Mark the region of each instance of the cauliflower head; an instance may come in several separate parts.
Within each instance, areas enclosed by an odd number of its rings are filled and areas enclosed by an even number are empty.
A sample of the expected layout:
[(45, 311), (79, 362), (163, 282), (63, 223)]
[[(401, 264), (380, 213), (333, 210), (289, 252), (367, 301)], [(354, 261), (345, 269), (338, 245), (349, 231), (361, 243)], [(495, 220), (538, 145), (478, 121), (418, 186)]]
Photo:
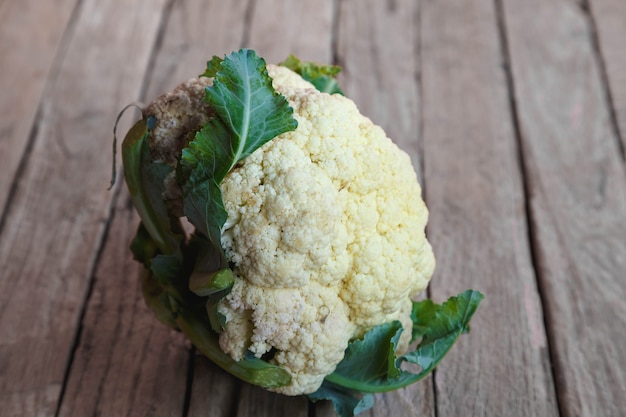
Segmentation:
[(280, 135), (254, 152), (228, 173), (220, 186), (228, 219), (222, 230), (221, 244), (237, 278), (230, 294), (219, 303), (218, 310), (227, 320), (219, 339), (220, 348), (236, 360), (241, 360), (247, 351), (264, 358), (288, 371), (293, 379), (290, 384), (273, 390), (289, 395), (314, 393), (342, 359), (350, 340), (361, 337), (375, 325), (398, 320), (405, 327), (397, 351), (407, 350), (411, 335), (411, 299), (426, 287), (435, 267), (433, 252), (425, 236), (428, 214), (410, 158), (389, 139), (381, 128), (360, 113), (353, 101), (341, 95), (321, 93), (294, 72), (284, 67), (267, 65), (274, 88), (288, 100), (298, 124), (297, 129)]
[(372, 394), (398, 389), (419, 381), (433, 370), (459, 336), (469, 331), (469, 322), (484, 295), (470, 288), (438, 305), (431, 300), (416, 301), (413, 297), (427, 286), (436, 264), (424, 232), (428, 215), (410, 158), (387, 138), (382, 129), (360, 114), (354, 102), (342, 96), (335, 77), (341, 68), (302, 61), (291, 55), (278, 66), (269, 65), (253, 51), (245, 48), (222, 57), (212, 56), (201, 77), (190, 79), (144, 108), (142, 118), (127, 133), (122, 146), (125, 181), (141, 222), (131, 245), (134, 258), (145, 266), (141, 279), (144, 300), (160, 321), (184, 333), (199, 351), (216, 364), (243, 381), (288, 395), (307, 394), (312, 401), (331, 400), (340, 416), (351, 416), (374, 405)]

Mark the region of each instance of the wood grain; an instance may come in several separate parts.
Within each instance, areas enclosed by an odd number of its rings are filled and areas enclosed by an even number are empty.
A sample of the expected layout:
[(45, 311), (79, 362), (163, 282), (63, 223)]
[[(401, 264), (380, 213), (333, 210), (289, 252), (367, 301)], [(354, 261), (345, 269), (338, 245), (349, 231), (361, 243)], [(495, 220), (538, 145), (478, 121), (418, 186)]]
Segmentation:
[(187, 417), (231, 417), (236, 415), (241, 391), (242, 382), (224, 371), (203, 355), (196, 352), (193, 359), (193, 376), (191, 388), (191, 393)]
[(0, 407), (7, 416), (54, 415), (73, 341), (79, 326), (79, 318), (97, 252), (108, 216), (111, 193), (107, 190), (111, 159), (111, 129), (117, 109), (137, 97), (162, 10), (163, 3), (111, 1), (106, 3), (85, 0), (63, 47), (64, 52), (55, 64), (57, 70), (43, 99), (34, 143), (7, 214), (0, 241), (0, 385)]
[(138, 224), (138, 217), (129, 200), (128, 193), (124, 190), (117, 198), (107, 240), (96, 268), (93, 287), (82, 325), (79, 343), (74, 354), (59, 415), (63, 417), (79, 417), (96, 415), (109, 416), (136, 416), (165, 417), (182, 415), (185, 397), (188, 367), (190, 362), (189, 345), (182, 334), (173, 331), (156, 320), (144, 303), (141, 291), (140, 278), (142, 266), (130, 257), (128, 248)]
[(421, 12), (423, 115), (426, 201), (431, 213), (428, 231), (438, 262), (437, 270), (430, 284), (432, 298), (439, 302), (468, 288), (480, 290), (486, 296), (473, 320), (471, 333), (461, 338), (435, 371), (437, 414), (443, 416), (558, 416), (541, 308), (530, 254), (522, 175), (518, 160), (516, 141), (499, 38), (496, 12), (492, 1), (457, 2), (453, 1), (424, 1)]
[[(4, 209), (22, 157), (27, 148), (43, 91), (53, 66), (54, 58), (58, 52), (63, 33), (67, 26), (77, 1), (69, 0), (42, 3), (36, 0), (6, 0), (0, 4), (0, 82), (0, 166), (0, 210)], [(29, 33), (23, 32), (26, 27)]]
[(236, 417), (247, 417), (251, 416), (260, 417), (276, 417), (280, 416), (289, 417), (308, 417), (308, 399), (304, 396), (290, 397), (269, 392), (259, 387), (253, 386), (249, 384), (243, 384), (239, 396)]
[(337, 59), (343, 69), (339, 76), (340, 84), (348, 96), (356, 102), (361, 112), (383, 127), (388, 136), (411, 156), (414, 166), (421, 180), (421, 166), (422, 144), (420, 135), (419, 66), (419, 2), (404, 0), (348, 0), (340, 2), (337, 48)]
[(564, 416), (621, 416), (626, 408), (626, 376), (622, 370), (626, 367), (626, 352), (619, 347), (626, 344), (626, 316), (624, 274), (626, 270), (626, 172), (611, 125), (607, 104), (587, 18), (583, 11), (567, 1), (550, 1), (504, 2), (515, 85), (524, 160), (526, 168), (539, 277), (545, 300), (547, 322), (553, 353), (560, 407)]
[(604, 65), (610, 93), (620, 136), (622, 143), (622, 152), (626, 147), (626, 57), (624, 53), (624, 39), (626, 39), (626, 2), (619, 0), (589, 0), (593, 29), (597, 30), (597, 35), (600, 57)]
[(334, 15), (334, 0), (304, 1), (280, 0), (255, 0), (248, 24), (247, 33), (243, 46), (253, 48), (270, 63), (278, 63), (293, 53), (301, 59), (326, 63), (332, 62), (332, 43)]

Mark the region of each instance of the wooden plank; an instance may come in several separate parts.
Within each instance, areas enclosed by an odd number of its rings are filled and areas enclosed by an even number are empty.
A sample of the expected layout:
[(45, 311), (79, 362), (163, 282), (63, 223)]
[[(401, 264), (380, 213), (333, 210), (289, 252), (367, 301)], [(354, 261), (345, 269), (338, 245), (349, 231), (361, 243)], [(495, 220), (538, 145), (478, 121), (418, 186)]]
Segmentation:
[[(432, 379), (430, 377), (411, 386), (392, 392), (380, 394), (375, 394), (375, 404), (373, 408), (358, 416), (362, 417), (384, 417), (407, 416), (432, 416), (436, 415), (436, 408), (435, 399), (433, 393), (433, 386)], [(334, 414), (330, 414), (329, 417)]]
[[(421, 156), (423, 152), (419, 129), (420, 121), (417, 77), (419, 62), (418, 32), (419, 28), (418, 2), (407, 0), (386, 1), (370, 0), (349, 0), (340, 2), (337, 47), (337, 59), (343, 70), (340, 77), (340, 84), (346, 95), (354, 100), (361, 112), (383, 128), (389, 137), (410, 155), (417, 173), (421, 179)], [(374, 417), (412, 415), (435, 416), (432, 378), (427, 379), (404, 389), (376, 396), (376, 406), (362, 415)], [(331, 416), (330, 408), (318, 408), (318, 416), (324, 415)]]
[(242, 382), (228, 374), (200, 353), (196, 353), (194, 357), (193, 379), (192, 380), (191, 393), (187, 417), (230, 417), (236, 414)]
[(254, 0), (244, 46), (254, 49), (270, 63), (278, 63), (292, 53), (302, 59), (327, 63), (332, 62), (332, 44), (334, 9), (334, 0), (308, 1), (276, 0)]
[(138, 220), (125, 189), (117, 198), (112, 221), (106, 242), (95, 273), (95, 281), (86, 312), (81, 324), (80, 342), (76, 350), (65, 389), (59, 416), (64, 417), (74, 416), (79, 417), (96, 415), (109, 416), (135, 416), (166, 417), (183, 414), (189, 359), (189, 346), (182, 335), (163, 325), (155, 319), (144, 303), (141, 291), (140, 278), (142, 267), (130, 257), (128, 248), (138, 224)]
[(244, 384), (241, 389), (236, 417), (275, 417), (279, 416), (292, 417), (308, 417), (308, 401), (307, 397), (303, 396), (290, 397), (279, 394), (269, 392), (259, 387), (253, 386), (249, 384)]
[(626, 268), (626, 171), (611, 124), (605, 94), (586, 13), (567, 1), (533, 1), (505, 1), (504, 5), (514, 78), (524, 161), (526, 167), (539, 276), (544, 295), (547, 321), (553, 353), (560, 407), (564, 416), (622, 416), (626, 407), (626, 376), (623, 371), (626, 366), (626, 351), (620, 347), (626, 345), (626, 315), (624, 275)]
[(613, 106), (618, 125), (622, 143), (622, 152), (626, 147), (626, 59), (624, 52), (623, 40), (626, 39), (626, 2), (619, 0), (590, 0), (589, 3), (594, 24), (594, 28), (597, 32), (599, 51), (603, 61)]
[(0, 147), (0, 210), (4, 209), (23, 154), (27, 147), (41, 97), (63, 34), (77, 1), (69, 0), (43, 3), (37, 0), (5, 0), (0, 6), (0, 89)]
[(558, 416), (540, 302), (530, 253), (522, 176), (520, 171), (512, 116), (510, 109), (494, 1), (450, 1), (422, 2), (421, 14), (422, 88), (426, 199), (431, 214), (428, 231), (438, 262), (437, 270), (430, 286), (432, 298), (439, 302), (468, 288), (483, 291), (485, 298), (473, 321), (471, 332), (457, 343), (438, 367), (435, 374), (437, 414), (443, 416)]
[(411, 155), (414, 166), (421, 180), (421, 159), (422, 150), (418, 83), (419, 79), (419, 41), (418, 37), (419, 25), (419, 2), (404, 0), (367, 1), (350, 0), (341, 2), (339, 13), (340, 21), (338, 29), (337, 58), (344, 71), (340, 75), (340, 84), (348, 96), (356, 102), (361, 112), (369, 117), (377, 124), (383, 127), (390, 138)]
[(112, 193), (107, 190), (111, 159), (111, 129), (117, 111), (126, 103), (137, 98), (163, 7), (163, 2), (139, 1), (131, 5), (122, 1), (101, 2), (84, 0), (60, 60), (56, 65), (58, 69), (43, 100), (34, 144), (11, 204), (8, 209), (0, 243), (0, 393), (0, 407), (7, 416), (54, 415), (96, 254), (104, 230)]

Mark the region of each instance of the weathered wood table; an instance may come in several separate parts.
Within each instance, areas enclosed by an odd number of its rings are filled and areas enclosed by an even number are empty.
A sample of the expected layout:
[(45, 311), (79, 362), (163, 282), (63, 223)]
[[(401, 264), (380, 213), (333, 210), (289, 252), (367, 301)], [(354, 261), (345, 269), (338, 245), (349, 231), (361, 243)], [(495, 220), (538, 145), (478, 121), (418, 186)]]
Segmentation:
[[(182, 336), (157, 322), (145, 307), (139, 291), (139, 267), (127, 249), (138, 222), (121, 181), (109, 191), (112, 127), (118, 111), (130, 101), (148, 101), (187, 78), (202, 73), (206, 59), (244, 46), (255, 49), (273, 63), (293, 53), (304, 59), (342, 64), (341, 85), (348, 95), (403, 148), (411, 153), (431, 214), (428, 231), (439, 265), (427, 294), (438, 302), (469, 287), (486, 293), (469, 336), (464, 336), (430, 378), (407, 389), (380, 396), (369, 416), (534, 416), (593, 417), (626, 415), (626, 104), (626, 2), (619, 0), (320, 0), (316, 1), (252, 0), (208, 1), (200, 0), (0, 0), (0, 359), (0, 415), (5, 416), (332, 416), (332, 406), (268, 393), (237, 381), (202, 358)], [(124, 116), (119, 131), (125, 131), (133, 120)]]

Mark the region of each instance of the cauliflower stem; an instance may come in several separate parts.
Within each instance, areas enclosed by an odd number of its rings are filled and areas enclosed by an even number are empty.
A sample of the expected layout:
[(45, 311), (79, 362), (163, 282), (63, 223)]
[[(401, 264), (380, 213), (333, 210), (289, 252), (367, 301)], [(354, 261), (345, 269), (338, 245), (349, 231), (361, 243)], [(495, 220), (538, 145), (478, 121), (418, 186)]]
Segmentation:
[(213, 56), (201, 77), (188, 80), (144, 109), (143, 118), (130, 129), (122, 145), (125, 181), (141, 221), (131, 249), (135, 259), (143, 264), (142, 291), (147, 305), (161, 322), (184, 333), (197, 349), (224, 370), (247, 382), (287, 395), (307, 394), (312, 401), (331, 400), (339, 417), (351, 417), (375, 405), (373, 393), (392, 391), (418, 381), (431, 372), (464, 332), (484, 295), (469, 289), (441, 304), (413, 299), (427, 287), (436, 263), (424, 231), (428, 215), (410, 159), (344, 95), (335, 79), (340, 67), (303, 62), (291, 55), (278, 66), (269, 65), (252, 50), (242, 49), (222, 58)]

